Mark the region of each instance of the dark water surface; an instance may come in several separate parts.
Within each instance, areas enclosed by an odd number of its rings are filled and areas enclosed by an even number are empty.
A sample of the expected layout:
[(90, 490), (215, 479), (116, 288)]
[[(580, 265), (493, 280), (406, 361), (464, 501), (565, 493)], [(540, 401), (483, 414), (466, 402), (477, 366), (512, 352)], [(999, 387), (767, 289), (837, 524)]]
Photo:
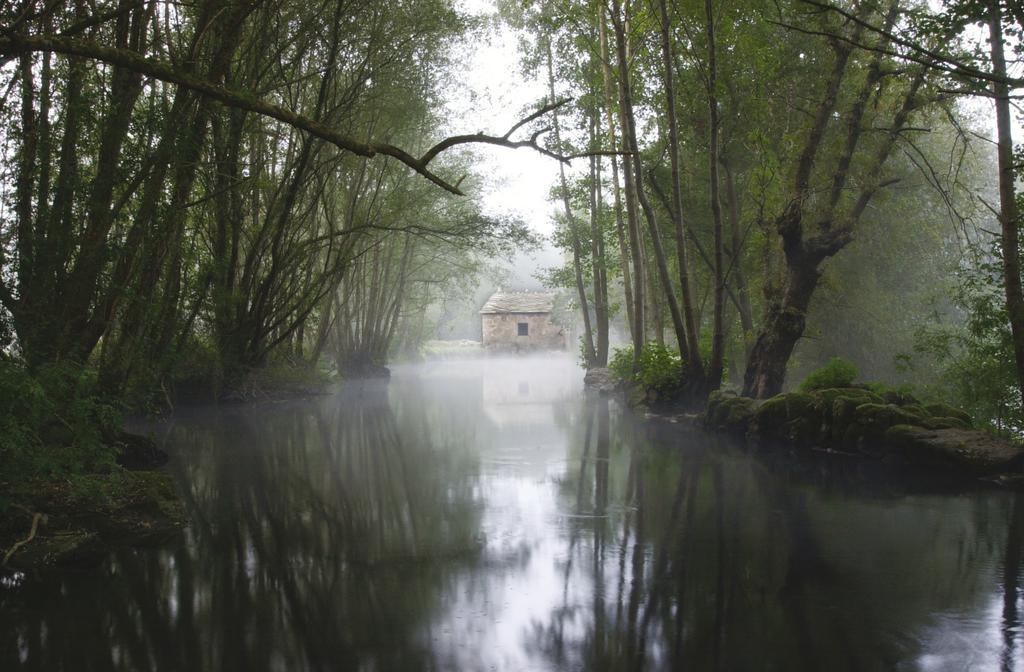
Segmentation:
[(166, 548), (121, 552), (99, 570), (15, 579), (0, 586), (0, 669), (89, 670), (1024, 670), (1024, 641), (1019, 594), (1024, 497), (1005, 492), (900, 482), (865, 464), (835, 457), (802, 462), (779, 452), (757, 452), (684, 427), (639, 423), (608, 402), (583, 398), (579, 370), (568, 359), (540, 359), (434, 363), (396, 370), (390, 385), (352, 386), (335, 396), (310, 401), (193, 411), (151, 428), (166, 446), (194, 524)]

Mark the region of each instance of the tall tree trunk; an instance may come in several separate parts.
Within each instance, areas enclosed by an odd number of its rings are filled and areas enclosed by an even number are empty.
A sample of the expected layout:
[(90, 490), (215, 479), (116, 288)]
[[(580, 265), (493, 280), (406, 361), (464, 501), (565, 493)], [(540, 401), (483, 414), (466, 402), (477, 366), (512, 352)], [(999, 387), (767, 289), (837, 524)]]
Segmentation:
[[(763, 324), (749, 357), (744, 377), (743, 395), (765, 398), (781, 392), (789, 359), (806, 326), (806, 313), (820, 276), (819, 266), (826, 259), (834, 255), (852, 240), (854, 226), (873, 197), (887, 183), (881, 175), (885, 163), (912, 110), (920, 104), (916, 99), (927, 68), (920, 68), (904, 94), (901, 106), (894, 117), (887, 135), (863, 174), (868, 176), (848, 212), (840, 214), (836, 212), (863, 129), (862, 122), (866, 103), (879, 82), (881, 49), (875, 52), (869, 74), (849, 110), (838, 110), (839, 95), (852, 51), (851, 43), (860, 40), (862, 27), (859, 23), (853, 30), (850, 42), (833, 42), (834, 61), (796, 163), (789, 201), (773, 223), (781, 241), (785, 265), (780, 293), (769, 302)], [(809, 212), (811, 177), (830, 123), (836, 117), (845, 119), (847, 134), (833, 173), (832, 197), (819, 211)], [(891, 26), (897, 15), (897, 3), (892, 3), (886, 17), (886, 29)], [(804, 219), (813, 215), (817, 226), (805, 237)], [(857, 8), (861, 19), (866, 18), (873, 9), (867, 2)]]
[(685, 352), (687, 376), (699, 386), (705, 377), (703, 362), (699, 350), (699, 331), (693, 301), (693, 294), (690, 284), (690, 265), (685, 223), (682, 208), (679, 137), (675, 96), (674, 57), (670, 31), (671, 27), (666, 0), (660, 0), (659, 7), (661, 23), (661, 47), (670, 155), (672, 208), (668, 209), (673, 220), (682, 306), (688, 348)]
[(1002, 12), (999, 0), (992, 0), (989, 18), (990, 47), (993, 73), (999, 79), (993, 83), (997, 122), (997, 150), (999, 177), (1001, 244), (1004, 286), (1007, 312), (1010, 324), (1015, 358), (1018, 387), (1024, 399), (1024, 293), (1021, 281), (1019, 227), (1019, 215), (1015, 193), (1013, 157), (1012, 128), (1009, 94), (1009, 88), (1005, 81), (1007, 70), (1004, 51)]
[[(611, 156), (613, 192), (617, 240), (619, 248), (628, 328), (632, 338), (635, 323), (634, 316), (634, 297), (630, 266), (630, 252), (626, 239), (622, 200), (620, 191), (619, 160), (617, 156)], [(602, 7), (599, 20), (599, 33), (604, 91), (606, 122), (608, 127), (609, 149), (614, 152), (618, 150), (619, 144), (615, 134), (614, 110), (616, 106), (612, 83), (611, 65), (608, 46), (606, 10)]]
[(643, 169), (636, 135), (632, 96), (625, 37), (625, 20), (619, 12), (619, 1), (615, 0), (615, 14), (613, 18), (620, 69), (619, 78), (622, 135), (626, 150), (632, 156), (633, 180), (636, 197), (647, 221), (658, 274), (669, 310), (680, 353), (688, 352), (687, 340), (682, 316), (672, 283), (662, 239), (655, 213), (643, 189)]
[[(602, 367), (607, 366), (609, 350), (609, 314), (606, 261), (601, 218), (601, 205), (603, 201), (601, 190), (601, 161), (599, 156), (593, 154), (590, 158), (590, 182), (591, 252), (593, 275), (596, 330), (596, 366)], [(596, 101), (591, 108), (590, 139), (591, 148), (597, 149), (598, 141), (600, 110)]]
[(744, 395), (760, 398), (770, 397), (781, 392), (785, 379), (786, 367), (796, 345), (803, 334), (806, 324), (806, 313), (820, 275), (815, 261), (809, 260), (803, 263), (787, 264), (786, 275), (778, 304), (769, 308), (760, 335), (751, 351), (744, 382)]
[[(32, 309), (26, 310), (26, 294), (31, 295), (34, 283), (35, 257), (36, 242), (32, 203), (32, 193), (36, 170), (37, 141), (34, 79), (31, 54), (22, 54), (19, 59), (19, 75), (21, 82), (21, 133), (16, 183), (15, 214), (17, 221), (18, 284), (22, 298), (17, 305), (18, 309), (13, 311), (21, 335), (29, 333), (37, 319)], [(31, 363), (34, 353), (26, 349), (25, 353)], [(0, 245), (0, 262), (3, 258), (5, 245)], [(10, 309), (16, 305), (11, 302)]]
[(621, 1), (613, 0), (612, 19), (615, 38), (619, 75), (619, 98), (617, 106), (623, 146), (626, 150), (622, 157), (623, 177), (625, 182), (627, 227), (634, 279), (633, 310), (633, 325), (634, 369), (638, 367), (639, 360), (645, 340), (645, 277), (642, 244), (642, 235), (640, 231), (637, 194), (642, 185), (635, 184), (633, 163), (635, 158), (629, 151), (626, 136), (626, 122), (621, 97), (622, 88), (620, 80), (628, 74), (627, 40)]
[(749, 286), (742, 262), (742, 248), (743, 242), (740, 228), (739, 205), (733, 172), (728, 160), (723, 160), (722, 164), (725, 175), (726, 187), (726, 197), (728, 201), (731, 245), (730, 254), (730, 276), (734, 278), (736, 305), (740, 318), (743, 334), (744, 354), (748, 359), (754, 332), (753, 312), (751, 305)]
[[(571, 241), (575, 281), (584, 323), (583, 347), (584, 363), (587, 368), (594, 367), (597, 360), (590, 317), (589, 306), (582, 270), (582, 247), (579, 236), (579, 228), (571, 207), (567, 179), (565, 173), (564, 164), (560, 162), (559, 167), (561, 198)], [(553, 55), (550, 39), (546, 45), (548, 79), (550, 99), (555, 100), (555, 92), (553, 66)], [(556, 146), (561, 147), (560, 127), (558, 113), (553, 111), (553, 129)]]
[(725, 277), (723, 251), (723, 231), (719, 187), (719, 117), (717, 91), (717, 57), (715, 39), (714, 11), (711, 0), (705, 0), (706, 25), (708, 57), (707, 64), (707, 77), (710, 133), (709, 144), (710, 197), (714, 231), (714, 275), (715, 273), (712, 347), (708, 380), (708, 389), (716, 389), (721, 385), (724, 357), (724, 311)]

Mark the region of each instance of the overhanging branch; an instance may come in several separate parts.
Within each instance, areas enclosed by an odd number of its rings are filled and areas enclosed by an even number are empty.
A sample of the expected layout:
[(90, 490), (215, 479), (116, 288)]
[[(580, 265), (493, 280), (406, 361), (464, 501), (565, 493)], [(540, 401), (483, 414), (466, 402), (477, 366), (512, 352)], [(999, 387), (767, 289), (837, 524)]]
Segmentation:
[(502, 136), (475, 134), (453, 136), (440, 141), (419, 158), (392, 144), (360, 141), (345, 135), (319, 121), (261, 99), (246, 92), (182, 72), (165, 63), (130, 50), (105, 46), (82, 40), (59, 36), (19, 35), (0, 36), (0, 55), (9, 56), (34, 51), (58, 53), (85, 58), (113, 65), (188, 89), (226, 105), (278, 120), (354, 154), (370, 158), (379, 155), (392, 157), (451, 194), (464, 195), (460, 188), (461, 178), (453, 184), (429, 169), (429, 163), (445, 150), (464, 144), (487, 144), (509, 148), (529, 148), (563, 162), (587, 156), (618, 154), (604, 151), (565, 155), (554, 152), (538, 144), (538, 138), (549, 129), (536, 130), (527, 140), (512, 141), (511, 135), (527, 124), (567, 104), (568, 100), (555, 101), (544, 106), (515, 124)]

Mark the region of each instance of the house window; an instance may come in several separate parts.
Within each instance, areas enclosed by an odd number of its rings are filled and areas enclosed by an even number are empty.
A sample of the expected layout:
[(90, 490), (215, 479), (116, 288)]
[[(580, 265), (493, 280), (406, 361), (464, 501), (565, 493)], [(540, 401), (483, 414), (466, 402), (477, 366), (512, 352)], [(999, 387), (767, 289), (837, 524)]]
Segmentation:
[(529, 323), (521, 322), (518, 325), (518, 336), (529, 336), (528, 324)]

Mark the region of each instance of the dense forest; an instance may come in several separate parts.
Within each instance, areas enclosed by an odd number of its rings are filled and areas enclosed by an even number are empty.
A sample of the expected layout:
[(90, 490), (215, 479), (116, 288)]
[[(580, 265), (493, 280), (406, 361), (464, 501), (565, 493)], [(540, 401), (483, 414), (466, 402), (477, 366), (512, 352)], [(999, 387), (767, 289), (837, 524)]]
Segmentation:
[[(725, 384), (751, 397), (768, 398), (836, 354), (855, 361), (868, 380), (914, 383), (922, 393), (958, 404), (1002, 429), (1019, 429), (1024, 371), (1024, 296), (1021, 291), (1014, 130), (1016, 63), (1024, 14), (1015, 2), (794, 1), (502, 2), (493, 20), (521, 37), (523, 70), (549, 84), (546, 99), (522, 102), (521, 121), (512, 127), (450, 136), (443, 105), (463, 66), (455, 48), (487, 30), (487, 21), (446, 0), (408, 2), (208, 0), (182, 4), (150, 0), (18, 0), (0, 5), (0, 306), (0, 417), (5, 468), (55, 470), (101, 458), (120, 411), (164, 409), (183, 398), (245, 398), (254, 391), (337, 374), (361, 376), (433, 338), (438, 303), (468, 290), (494, 258), (537, 242), (524, 222), (485, 215), (475, 194), (474, 144), (540, 152), (560, 167), (551, 195), (565, 267), (549, 270), (547, 282), (569, 289), (583, 326), (579, 352), (587, 368), (613, 366), (637, 376), (668, 376), (678, 397), (698, 401)], [(632, 346), (613, 349), (616, 331)]]
[(769, 397), (835, 355), (854, 361), (868, 380), (910, 384), (925, 394), (950, 399), (999, 424), (1020, 415), (1020, 290), (1013, 143), (1013, 65), (1022, 14), (999, 3), (947, 3), (939, 13), (924, 3), (821, 3), (808, 0), (791, 3), (619, 3), (596, 8), (572, 3), (506, 7), (507, 18), (529, 35), (527, 65), (550, 79), (552, 95), (571, 95), (576, 103), (562, 118), (562, 144), (620, 150), (616, 158), (592, 157), (588, 173), (562, 179), (552, 194), (563, 205), (558, 240), (571, 262), (553, 272), (551, 280), (574, 290), (585, 313), (583, 359), (600, 367), (608, 362), (609, 323), (621, 312), (635, 353), (647, 349), (652, 367), (680, 352), (684, 392), (700, 397), (726, 383), (753, 397)]

